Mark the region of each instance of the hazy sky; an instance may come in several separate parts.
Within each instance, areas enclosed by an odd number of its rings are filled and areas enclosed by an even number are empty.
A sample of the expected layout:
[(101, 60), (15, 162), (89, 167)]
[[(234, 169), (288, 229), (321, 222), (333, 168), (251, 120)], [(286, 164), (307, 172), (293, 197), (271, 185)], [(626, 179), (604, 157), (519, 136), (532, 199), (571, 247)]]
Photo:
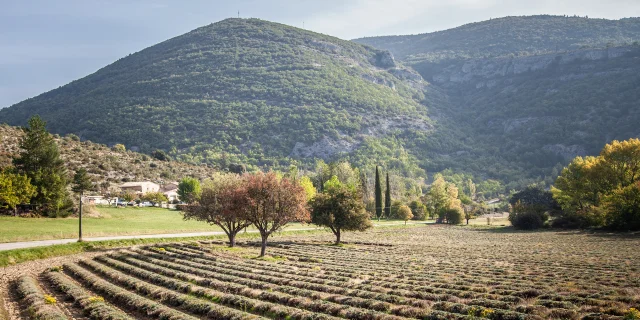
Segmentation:
[(0, 0), (0, 109), (87, 75), (124, 56), (204, 25), (237, 15), (238, 9), (242, 18), (254, 17), (302, 27), (303, 21), (306, 29), (333, 35), (345, 39), (367, 36), (422, 33), (452, 28), (462, 24), (510, 15), (565, 14), (614, 19), (640, 16), (640, 0), (365, 0), (238, 0), (232, 1), (210, 0), (58, 0)]

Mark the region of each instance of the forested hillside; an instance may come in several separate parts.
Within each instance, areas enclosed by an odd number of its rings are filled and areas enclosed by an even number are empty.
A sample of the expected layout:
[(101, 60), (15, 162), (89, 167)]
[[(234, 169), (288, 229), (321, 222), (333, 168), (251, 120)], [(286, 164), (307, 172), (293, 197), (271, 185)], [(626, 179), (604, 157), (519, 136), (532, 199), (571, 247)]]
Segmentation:
[(223, 169), (235, 163), (246, 163), (250, 169), (267, 168), (286, 169), (291, 163), (310, 170), (317, 159), (332, 160), (345, 159), (371, 173), (376, 164), (406, 177), (422, 179), (427, 173), (444, 172), (450, 181), (483, 180), (492, 193), (520, 188), (534, 182), (551, 183), (573, 156), (597, 153), (607, 141), (639, 136), (640, 110), (640, 19), (608, 20), (558, 16), (504, 17), (429, 34), (344, 40), (280, 24), (254, 19), (228, 19), (192, 31), (121, 59), (84, 78), (0, 111), (0, 122), (23, 126), (31, 115), (38, 114), (48, 121), (50, 131), (60, 134), (75, 133), (83, 139), (108, 144), (124, 143), (127, 148), (147, 153), (159, 148), (186, 162), (211, 164)]
[(454, 59), (483, 58), (509, 56), (509, 57), (563, 52), (589, 48), (600, 48), (629, 45), (640, 40), (640, 18), (632, 18), (616, 20), (590, 19), (586, 17), (538, 15), (531, 16), (507, 17), (472, 23), (451, 29), (437, 32), (413, 35), (386, 36), (355, 39), (356, 42), (390, 50), (397, 59), (414, 64), (421, 62), (436, 62)]
[[(82, 138), (107, 144), (122, 143), (131, 149), (149, 152), (157, 148), (164, 149), (186, 161), (211, 163), (224, 167), (231, 163), (246, 163), (252, 168), (285, 165), (293, 159), (311, 160), (315, 158), (333, 159), (347, 153), (364, 154), (366, 159), (397, 158), (407, 154), (382, 155), (378, 153), (395, 148), (391, 134), (396, 130), (428, 130), (431, 126), (425, 106), (421, 105), (424, 83), (419, 75), (396, 64), (388, 52), (296, 28), (256, 19), (228, 19), (192, 31), (121, 59), (89, 76), (0, 111), (0, 121), (22, 126), (32, 114), (38, 114), (48, 121), (50, 131), (61, 134), (74, 133)], [(395, 162), (402, 168), (405, 159)]]
[(421, 165), (432, 172), (446, 168), (488, 176), (505, 182), (507, 189), (518, 188), (537, 181), (552, 183), (561, 168), (577, 155), (597, 154), (604, 145), (614, 139), (622, 140), (640, 136), (640, 65), (640, 19), (605, 20), (580, 17), (534, 16), (530, 17), (510, 17), (470, 24), (453, 29), (429, 34), (358, 39), (354, 41), (389, 50), (400, 60), (420, 73), (433, 89), (442, 93), (444, 103), (432, 104), (431, 117), (438, 119), (437, 132), (424, 143), (408, 148), (425, 151), (427, 143), (440, 145), (434, 152), (417, 156), (427, 162)]

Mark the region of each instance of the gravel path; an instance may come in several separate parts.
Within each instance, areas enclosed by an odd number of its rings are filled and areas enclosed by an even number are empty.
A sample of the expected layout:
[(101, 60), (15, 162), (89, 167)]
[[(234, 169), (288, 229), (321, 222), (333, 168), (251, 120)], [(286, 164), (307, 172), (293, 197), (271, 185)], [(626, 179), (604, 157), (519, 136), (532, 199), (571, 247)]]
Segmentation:
[[(112, 236), (106, 237), (84, 238), (83, 241), (100, 241), (113, 240), (136, 239), (161, 238), (171, 238), (194, 237), (224, 235), (224, 231), (215, 231), (213, 232), (181, 233), (158, 234), (144, 235)], [(28, 248), (71, 243), (76, 242), (76, 238), (72, 239), (64, 239), (46, 240), (5, 243), (0, 243), (0, 251)], [(285, 229), (285, 231), (304, 231), (317, 230), (322, 228), (309, 227), (305, 228)], [(402, 225), (405, 223), (400, 222), (396, 223), (374, 224), (374, 226), (385, 226)], [(406, 225), (415, 224), (424, 224), (424, 222), (410, 222)], [(257, 233), (257, 230), (248, 230), (247, 233)]]

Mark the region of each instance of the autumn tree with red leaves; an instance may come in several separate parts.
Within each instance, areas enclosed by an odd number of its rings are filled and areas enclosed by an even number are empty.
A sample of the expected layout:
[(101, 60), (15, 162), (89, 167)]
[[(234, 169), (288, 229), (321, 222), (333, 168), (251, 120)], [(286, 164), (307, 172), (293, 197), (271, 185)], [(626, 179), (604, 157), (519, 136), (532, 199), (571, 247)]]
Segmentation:
[(244, 176), (244, 183), (249, 200), (248, 205), (247, 219), (260, 231), (262, 242), (260, 257), (264, 256), (266, 251), (267, 239), (272, 233), (282, 229), (287, 224), (293, 222), (306, 222), (310, 220), (310, 215), (306, 207), (307, 198), (304, 188), (297, 183), (286, 178), (279, 178), (274, 172), (264, 173), (261, 172)]
[(252, 224), (248, 219), (248, 206), (249, 200), (246, 186), (242, 177), (234, 174), (218, 174), (210, 180), (206, 182), (201, 192), (200, 198), (193, 204), (186, 206), (183, 219), (187, 220), (191, 219), (200, 221), (204, 221), (210, 224), (219, 226), (227, 234), (229, 241), (229, 246), (234, 248), (236, 235), (243, 229)]

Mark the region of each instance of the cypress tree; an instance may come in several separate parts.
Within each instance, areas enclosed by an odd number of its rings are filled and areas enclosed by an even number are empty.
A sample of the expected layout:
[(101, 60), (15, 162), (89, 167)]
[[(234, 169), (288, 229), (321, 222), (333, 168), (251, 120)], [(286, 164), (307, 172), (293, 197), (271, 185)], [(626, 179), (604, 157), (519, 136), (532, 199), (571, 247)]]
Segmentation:
[(386, 174), (386, 182), (385, 201), (385, 207), (384, 209), (387, 220), (390, 218), (391, 210), (391, 194), (389, 176), (388, 171)]
[(378, 220), (379, 221), (382, 215), (382, 192), (380, 176), (379, 172), (379, 168), (380, 167), (376, 166), (375, 183), (375, 208), (376, 216)]
[(31, 199), (31, 203), (41, 206), (42, 209), (47, 210), (49, 215), (55, 212), (57, 214), (60, 207), (68, 197), (66, 188), (68, 183), (67, 175), (63, 160), (60, 157), (58, 146), (53, 138), (46, 129), (46, 122), (42, 120), (39, 116), (33, 116), (28, 123), (29, 127), (22, 129), (26, 132), (19, 145), (22, 150), (17, 158), (14, 158), (13, 163), (19, 174), (24, 174), (31, 179), (32, 185), (36, 187), (36, 195)]

